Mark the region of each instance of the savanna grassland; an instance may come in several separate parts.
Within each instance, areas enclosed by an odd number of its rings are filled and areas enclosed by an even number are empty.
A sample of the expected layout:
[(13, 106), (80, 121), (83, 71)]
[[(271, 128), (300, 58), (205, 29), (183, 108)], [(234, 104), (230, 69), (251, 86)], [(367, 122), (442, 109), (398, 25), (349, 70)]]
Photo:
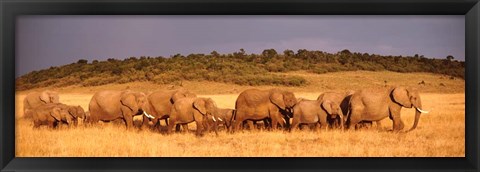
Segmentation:
[[(355, 131), (323, 130), (319, 131), (299, 130), (292, 132), (255, 130), (257, 131), (242, 131), (231, 134), (222, 129), (217, 137), (213, 132), (201, 137), (196, 137), (193, 132), (166, 135), (146, 129), (140, 130), (126, 131), (123, 123), (103, 123), (90, 127), (79, 126), (75, 128), (60, 127), (54, 131), (43, 127), (35, 130), (31, 121), (23, 120), (23, 99), (28, 92), (46, 89), (45, 87), (16, 92), (16, 157), (178, 157), (205, 156), (250, 157), (254, 156), (267, 157), (275, 156), (288, 157), (465, 157), (465, 80), (439, 74), (423, 73), (401, 73), (386, 71), (350, 71), (319, 74), (303, 71), (281, 73), (281, 75), (306, 78), (307, 84), (300, 86), (252, 86), (210, 81), (182, 81), (180, 85), (164, 84), (140, 81), (120, 84), (116, 83), (96, 86), (81, 86), (47, 87), (60, 93), (60, 101), (65, 104), (80, 105), (87, 110), (90, 98), (96, 91), (110, 89), (118, 90), (129, 89), (147, 93), (162, 89), (175, 89), (181, 87), (191, 90), (201, 97), (211, 97), (222, 108), (234, 108), (234, 102), (241, 91), (253, 87), (263, 89), (275, 87), (293, 91), (298, 98), (316, 99), (319, 94), (326, 91), (342, 91), (390, 85), (413, 86), (420, 90), (424, 110), (429, 110), (430, 114), (422, 114), (417, 130), (406, 133), (393, 133), (388, 131), (393, 125), (388, 118), (381, 121), (383, 129), (379, 130), (375, 127)], [(414, 110), (402, 108), (402, 117), (407, 129), (413, 125)], [(269, 75), (280, 75), (280, 73), (270, 72)], [(137, 116), (136, 123), (140, 123), (141, 117)], [(195, 124), (191, 124), (190, 129), (195, 129)], [(422, 80), (426, 84), (419, 84)]]

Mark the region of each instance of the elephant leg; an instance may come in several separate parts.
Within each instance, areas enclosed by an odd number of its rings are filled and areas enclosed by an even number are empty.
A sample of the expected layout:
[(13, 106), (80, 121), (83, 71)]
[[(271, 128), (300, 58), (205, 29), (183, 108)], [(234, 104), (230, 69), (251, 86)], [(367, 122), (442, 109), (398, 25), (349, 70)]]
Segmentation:
[(151, 121), (144, 115), (142, 115), (143, 122), (142, 123), (142, 127), (140, 128), (143, 128), (148, 126), (148, 122)]
[(330, 116), (327, 116), (327, 121), (329, 129), (330, 128), (334, 128), (335, 126), (335, 118), (331, 118)]
[(77, 127), (78, 125), (78, 119), (74, 119), (73, 121), (74, 127)]
[(255, 122), (251, 120), (247, 120), (247, 124), (250, 130), (254, 131), (256, 128), (256, 122)]
[[(373, 125), (374, 122), (372, 120), (369, 124), (368, 122), (369, 128), (373, 128), (374, 124)], [(378, 125), (378, 121), (375, 121), (376, 124), (378, 127), (377, 123)]]
[[(183, 131), (181, 129), (181, 125), (180, 124), (176, 124), (175, 127), (175, 131), (178, 132)], [(186, 129), (184, 128), (183, 128), (184, 130)]]
[(55, 122), (56, 121), (48, 121), (48, 127), (53, 129), (54, 128), (56, 127)]
[(391, 110), (390, 112), (390, 116), (392, 116), (393, 120), (393, 130), (394, 132), (399, 131), (403, 129), (404, 125), (403, 121), (401, 120), (400, 113), (400, 107), (398, 110), (394, 109), (396, 110)]
[(266, 130), (271, 127), (271, 118), (267, 118), (263, 120), (264, 122), (264, 129)]
[(232, 122), (232, 127), (231, 125), (232, 130), (231, 128), (231, 133), (233, 133), (239, 129), (240, 125), (242, 125), (243, 121), (241, 122), (238, 121), (240, 120), (236, 120)]
[(306, 124), (307, 128), (310, 130), (314, 130), (315, 124)]
[(376, 121), (376, 126), (378, 130), (382, 130), (382, 126), (380, 121)]
[(24, 110), (24, 113), (23, 118), (26, 118), (27, 119), (32, 117), (33, 115), (30, 114), (30, 110), (29, 109), (25, 109), (27, 110)]
[(126, 125), (126, 129), (129, 130), (133, 129), (133, 116), (127, 115), (125, 117), (124, 115), (124, 120)]
[(306, 124), (300, 124), (299, 126), (299, 130), (303, 130), (305, 125)]
[(204, 121), (204, 127), (205, 131), (210, 132), (212, 128), (211, 122), (210, 121), (206, 121), (205, 123)]
[(34, 128), (39, 128), (40, 124), (40, 122), (38, 121), (34, 121)]
[(402, 130), (404, 126), (403, 121), (402, 123), (401, 119), (397, 119), (396, 121), (394, 116), (393, 125), (393, 131), (397, 132), (398, 131)]
[(152, 120), (153, 122), (152, 130), (156, 130), (160, 132), (161, 130), (160, 120), (158, 119), (154, 119)]
[(233, 133), (238, 130), (239, 130), (241, 125), (243, 125), (244, 117), (242, 116), (244, 116), (243, 112), (239, 111), (238, 110), (235, 116), (235, 119), (231, 119), (233, 120), (231, 124), (232, 124), (232, 128), (231, 132)]
[(284, 128), (287, 122), (286, 121), (283, 117), (283, 116), (279, 111), (271, 115), (272, 124), (272, 128), (276, 130), (277, 128), (278, 130), (278, 126), (276, 125), (280, 124), (280, 127), (283, 128)]
[(322, 115), (317, 115), (319, 116), (319, 120), (318, 123), (320, 124), (320, 128), (323, 130), (327, 131), (329, 129), (327, 119), (327, 117), (321, 118), (320, 116)]
[(268, 129), (272, 130), (272, 131), (277, 129), (278, 121), (276, 118), (274, 119), (272, 119), (272, 127)]
[(335, 123), (335, 128), (339, 128), (343, 129), (343, 124), (344, 126), (343, 121), (342, 117), (341, 117), (338, 115), (335, 119), (334, 125)]
[(348, 121), (348, 125), (347, 125), (349, 130), (351, 130), (355, 129), (356, 125), (361, 121), (360, 116), (361, 113), (358, 111), (352, 111), (350, 115), (349, 116)]
[(369, 128), (372, 123), (372, 121), (361, 121), (355, 126), (358, 130), (359, 129)]
[[(283, 121), (276, 116), (275, 115), (272, 119), (271, 117), (271, 122), (272, 120), (271, 125), (271, 130), (277, 130), (277, 127), (279, 126), (277, 126), (280, 121)], [(283, 126), (282, 124), (281, 126)]]
[(92, 116), (92, 113), (94, 112), (90, 112), (90, 116), (88, 117), (86, 117), (85, 124), (85, 125), (90, 126), (92, 125), (95, 117)]
[(197, 128), (196, 131), (196, 135), (201, 137), (202, 136), (205, 134), (203, 133), (205, 129), (204, 130), (204, 126), (203, 121), (196, 121)]
[(171, 118), (167, 119), (169, 120), (169, 124), (171, 125), (167, 125), (167, 133), (170, 134), (171, 134), (173, 127), (177, 125), (175, 119)]
[(310, 131), (319, 132), (319, 131), (322, 127), (320, 126), (322, 126), (320, 122), (315, 123), (307, 124), (310, 130)]
[(177, 123), (173, 125), (175, 126), (175, 132), (178, 133), (187, 133), (188, 131), (187, 127), (185, 126), (189, 124), (181, 124)]
[(293, 131), (296, 131), (297, 130), (300, 123), (299, 124), (299, 120), (293, 119), (292, 123), (289, 130), (291, 131), (289, 132)]
[(188, 126), (188, 124), (183, 124), (181, 125), (183, 130), (181, 130), (185, 133), (187, 133), (189, 131)]

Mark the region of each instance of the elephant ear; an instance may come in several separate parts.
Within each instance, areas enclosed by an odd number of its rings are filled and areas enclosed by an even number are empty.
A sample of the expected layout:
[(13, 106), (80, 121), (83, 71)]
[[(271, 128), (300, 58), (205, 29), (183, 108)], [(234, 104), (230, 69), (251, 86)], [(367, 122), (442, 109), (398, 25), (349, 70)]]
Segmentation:
[[(318, 95), (320, 96), (316, 99), (322, 101), (325, 94), (326, 93), (322, 93), (321, 95)], [(301, 98), (300, 97), (300, 99), (301, 99)]]
[(408, 90), (406, 88), (402, 87), (396, 87), (392, 92), (392, 96), (394, 100), (394, 101), (403, 106), (406, 107), (410, 108), (411, 107), (411, 103), (409, 99), (408, 92)]
[(79, 117), (83, 119), (85, 119), (86, 114), (84, 110), (81, 106), (78, 105), (76, 108), (77, 112), (77, 117)]
[(135, 95), (131, 93), (123, 93), (123, 95), (121, 97), (121, 104), (127, 107), (132, 111), (134, 111), (138, 109), (138, 108)]
[(212, 100), (214, 99), (208, 98), (207, 101), (207, 105), (212, 106), (214, 108), (218, 107), (217, 106), (216, 102), (214, 101)]
[(49, 101), (52, 103), (59, 103), (59, 97), (58, 92), (54, 91), (47, 91), (47, 93), (49, 96)]
[(69, 106), (68, 109), (68, 113), (73, 117), (78, 118), (79, 116), (78, 117), (79, 114), (77, 108), (78, 107), (73, 106)]
[(50, 98), (49, 94), (45, 91), (41, 92), (41, 93), (39, 97), (40, 100), (45, 103), (50, 103)]
[(332, 101), (326, 100), (327, 101), (323, 101), (321, 105), (323, 109), (328, 113), (326, 114), (333, 114), (332, 110), (333, 108), (332, 109), (333, 104)]
[(193, 103), (194, 108), (198, 110), (201, 114), (206, 115), (206, 113), (205, 100), (203, 99), (196, 99)]
[(171, 99), (171, 103), (173, 104), (180, 99), (185, 97), (185, 96), (182, 91), (177, 91), (172, 95)]
[(281, 109), (285, 109), (286, 107), (283, 97), (283, 94), (282, 94), (278, 92), (273, 92), (270, 96), (270, 101), (274, 104), (281, 108)]
[(218, 114), (218, 107), (215, 101), (212, 100), (214, 99), (208, 98), (206, 102), (206, 106), (205, 106), (207, 109), (207, 111), (212, 111), (210, 112), (216, 115)]
[(61, 121), (62, 117), (61, 119), (61, 108), (57, 107), (56, 107), (54, 108), (53, 108), (51, 113), (50, 114), (55, 120), (60, 121)]

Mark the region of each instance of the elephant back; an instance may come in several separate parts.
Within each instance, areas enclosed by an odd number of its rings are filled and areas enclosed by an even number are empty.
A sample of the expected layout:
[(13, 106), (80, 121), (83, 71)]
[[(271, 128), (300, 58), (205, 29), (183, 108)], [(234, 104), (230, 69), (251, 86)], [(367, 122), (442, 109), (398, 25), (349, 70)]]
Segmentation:
[(270, 93), (269, 90), (268, 90), (248, 89), (239, 94), (239, 95), (236, 102), (236, 109), (244, 107), (254, 107), (258, 105), (268, 103), (270, 102), (269, 97)]

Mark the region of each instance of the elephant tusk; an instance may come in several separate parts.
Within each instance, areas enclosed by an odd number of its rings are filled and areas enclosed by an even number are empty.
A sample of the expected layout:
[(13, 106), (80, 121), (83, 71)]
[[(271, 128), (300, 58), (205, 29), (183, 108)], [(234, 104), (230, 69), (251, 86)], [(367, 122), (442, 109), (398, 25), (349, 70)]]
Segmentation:
[(222, 122), (224, 121), (222, 119), (217, 117), (219, 121), (223, 121)]
[(143, 113), (147, 118), (154, 119), (155, 117), (151, 115), (150, 115), (144, 111), (144, 113)]
[(426, 111), (421, 109), (417, 107), (416, 108), (417, 110), (422, 113), (429, 113), (429, 111)]
[(215, 118), (212, 116), (213, 121), (216, 122)]
[(286, 121), (283, 117), (282, 119), (284, 123), (285, 125), (286, 123)]

